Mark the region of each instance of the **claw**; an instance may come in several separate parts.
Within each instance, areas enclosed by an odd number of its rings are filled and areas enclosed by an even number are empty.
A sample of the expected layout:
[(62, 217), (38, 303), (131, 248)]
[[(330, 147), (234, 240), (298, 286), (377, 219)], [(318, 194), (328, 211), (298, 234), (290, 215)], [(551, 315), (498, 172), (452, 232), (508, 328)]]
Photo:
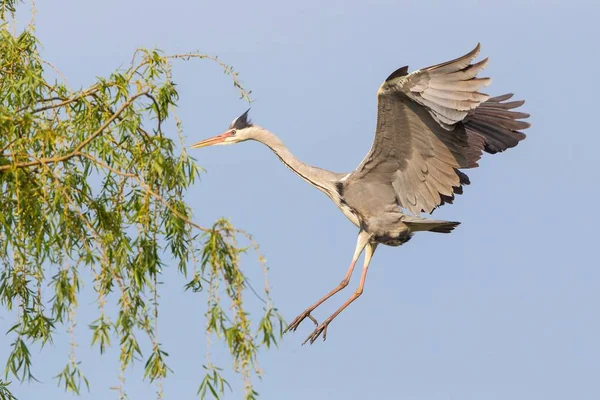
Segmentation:
[(305, 319), (308, 317), (315, 325), (315, 326), (319, 326), (317, 320), (309, 313), (312, 311), (306, 310), (301, 314), (296, 317), (288, 326), (284, 331), (285, 334), (289, 331), (296, 331), (299, 326), (303, 321)]
[(315, 342), (322, 333), (324, 342), (326, 340), (327, 332), (327, 328), (329, 324), (330, 321), (325, 321), (325, 322), (318, 326), (307, 338), (302, 344), (303, 345), (310, 341), (311, 345)]

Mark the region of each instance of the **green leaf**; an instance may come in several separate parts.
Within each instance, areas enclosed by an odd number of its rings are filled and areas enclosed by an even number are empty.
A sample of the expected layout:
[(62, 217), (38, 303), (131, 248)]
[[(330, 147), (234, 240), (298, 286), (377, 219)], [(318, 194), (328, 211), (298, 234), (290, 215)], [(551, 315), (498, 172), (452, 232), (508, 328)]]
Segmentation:
[[(0, 154), (0, 303), (15, 319), (6, 323), (9, 346), (5, 366), (5, 379), (10, 375), (21, 381), (34, 379), (31, 346), (41, 349), (58, 334), (68, 331), (70, 347), (66, 366), (56, 376), (60, 388), (79, 395), (82, 386), (90, 387), (77, 359), (78, 333), (76, 328), (77, 306), (83, 293), (94, 295), (97, 314), (90, 319), (91, 342), (103, 355), (112, 342), (118, 344), (119, 367), (115, 374), (122, 377), (129, 366), (146, 355), (144, 377), (152, 382), (166, 378), (170, 370), (166, 363), (168, 356), (158, 341), (163, 270), (176, 267), (183, 280), (164, 284), (181, 284), (196, 301), (206, 318), (206, 332), (227, 344), (234, 368), (243, 382), (246, 399), (257, 395), (251, 383), (260, 373), (257, 363), (259, 348), (275, 345), (281, 336), (282, 320), (271, 303), (267, 286), (258, 297), (266, 304), (263, 317), (248, 306), (246, 288), (251, 286), (241, 266), (240, 255), (256, 247), (249, 235), (235, 229), (227, 220), (218, 220), (210, 227), (203, 227), (193, 220), (192, 204), (187, 197), (187, 189), (196, 182), (201, 170), (185, 150), (183, 123), (174, 116), (180, 100), (172, 64), (196, 60), (211, 60), (231, 76), (242, 97), (249, 101), (249, 93), (242, 88), (237, 72), (216, 58), (199, 52), (170, 56), (157, 49), (138, 49), (128, 67), (106, 72), (88, 87), (72, 91), (55, 68), (41, 58), (33, 22), (25, 28), (11, 26), (17, 0), (0, 0)], [(220, 398), (229, 384), (221, 375), (221, 370), (209, 363), (198, 394)], [(11, 398), (6, 383), (0, 382), (0, 397)], [(120, 396), (124, 398), (125, 389), (120, 387)], [(280, 330), (274, 329), (279, 318)]]

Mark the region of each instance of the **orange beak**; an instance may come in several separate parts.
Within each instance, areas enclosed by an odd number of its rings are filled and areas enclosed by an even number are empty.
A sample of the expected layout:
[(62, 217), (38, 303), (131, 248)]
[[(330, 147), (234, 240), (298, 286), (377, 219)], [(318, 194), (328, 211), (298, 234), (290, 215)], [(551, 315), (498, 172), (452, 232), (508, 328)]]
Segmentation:
[(191, 145), (191, 148), (195, 148), (193, 149), (205, 147), (221, 143), (227, 138), (231, 136), (231, 131), (227, 131), (227, 132), (198, 142)]

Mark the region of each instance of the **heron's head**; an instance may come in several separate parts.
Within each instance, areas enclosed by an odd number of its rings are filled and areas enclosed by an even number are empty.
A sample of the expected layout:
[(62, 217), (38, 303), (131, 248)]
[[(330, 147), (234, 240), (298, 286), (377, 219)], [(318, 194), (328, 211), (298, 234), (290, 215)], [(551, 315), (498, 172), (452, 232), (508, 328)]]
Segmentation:
[(232, 144), (251, 139), (253, 139), (253, 135), (257, 129), (248, 118), (248, 113), (250, 109), (247, 110), (247, 111), (237, 118), (233, 120), (226, 131), (219, 135), (194, 143), (190, 148), (198, 148), (216, 145), (225, 145)]

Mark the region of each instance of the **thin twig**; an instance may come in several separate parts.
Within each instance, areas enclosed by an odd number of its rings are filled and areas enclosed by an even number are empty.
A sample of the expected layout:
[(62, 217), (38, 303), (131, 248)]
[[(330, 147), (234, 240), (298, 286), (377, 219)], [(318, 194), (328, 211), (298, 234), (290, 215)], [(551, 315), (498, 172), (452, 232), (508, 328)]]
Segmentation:
[(156, 108), (157, 118), (158, 122), (157, 123), (157, 131), (158, 133), (162, 133), (161, 128), (162, 119), (159, 105), (155, 97), (147, 92), (145, 92), (145, 96), (152, 100)]
[[(41, 107), (33, 110), (30, 113), (34, 114), (45, 111), (62, 107), (80, 99), (88, 96), (99, 91), (99, 89), (96, 84), (85, 91), (81, 92), (80, 93), (69, 98), (59, 103)], [(47, 102), (45, 101), (52, 101), (56, 99), (54, 97), (50, 99), (45, 99), (41, 101)], [(16, 111), (17, 113), (23, 111), (28, 107), (24, 107)]]
[(218, 59), (218, 57), (200, 53), (196, 52), (197, 53), (185, 53), (166, 56), (163, 58), (168, 59), (179, 59), (188, 60), (193, 58), (210, 60), (216, 63), (222, 67), (226, 74), (230, 75), (233, 79), (234, 85), (240, 91), (241, 97), (245, 99), (248, 103), (252, 103), (253, 101), (250, 97), (251, 92), (246, 91), (243, 87), (238, 77), (238, 73), (230, 66)]
[(43, 158), (38, 161), (33, 161), (0, 166), (0, 171), (7, 170), (14, 168), (24, 168), (39, 165), (42, 163), (47, 164), (62, 162), (79, 155), (81, 150), (98, 136), (127, 108), (138, 98), (147, 94), (147, 92), (142, 92), (133, 96), (127, 101), (107, 120), (93, 133), (79, 144), (71, 153), (61, 156), (47, 158)]
[(188, 218), (175, 209), (161, 196), (157, 193), (152, 190), (149, 186), (136, 176), (134, 176), (133, 179), (136, 180), (145, 191), (153, 196), (157, 199), (174, 214), (179, 218), (190, 225), (204, 232), (214, 231), (212, 229), (203, 227), (196, 223), (192, 221)]
[(131, 177), (129, 178), (136, 177), (136, 174), (126, 173), (118, 170), (112, 167), (100, 160), (99, 160), (92, 156), (86, 153), (79, 153), (78, 155), (88, 159), (93, 162), (105, 168), (118, 175), (125, 177)]
[(18, 140), (21, 138), (17, 138), (7, 144), (6, 146), (1, 149), (0, 150), (0, 155), (5, 156), (3, 157), (8, 157), (11, 155), (3, 155), (4, 151), (7, 149)]

